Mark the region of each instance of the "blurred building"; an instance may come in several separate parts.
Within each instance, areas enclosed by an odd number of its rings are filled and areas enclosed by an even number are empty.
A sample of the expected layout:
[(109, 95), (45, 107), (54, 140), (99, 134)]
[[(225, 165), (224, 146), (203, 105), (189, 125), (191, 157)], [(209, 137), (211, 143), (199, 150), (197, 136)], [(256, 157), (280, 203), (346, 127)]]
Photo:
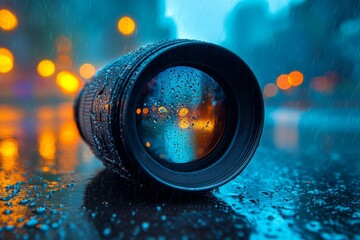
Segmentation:
[[(334, 104), (340, 106), (346, 102), (357, 105), (360, 100), (358, 63), (360, 46), (358, 39), (360, 31), (360, 5), (359, 1), (349, 0), (343, 1), (340, 6), (337, 0), (305, 1), (296, 1), (285, 11), (274, 13), (269, 12), (269, 1), (257, 0), (255, 1), (241, 1), (229, 15), (226, 27), (227, 32), (224, 45), (237, 53), (251, 66), (259, 80), (267, 100), (276, 104), (288, 101), (302, 101), (312, 105), (317, 104), (333, 106)], [(300, 72), (303, 76), (302, 83), (293, 86), (291, 76), (288, 85), (282, 83), (282, 78), (287, 76), (294, 71)]]

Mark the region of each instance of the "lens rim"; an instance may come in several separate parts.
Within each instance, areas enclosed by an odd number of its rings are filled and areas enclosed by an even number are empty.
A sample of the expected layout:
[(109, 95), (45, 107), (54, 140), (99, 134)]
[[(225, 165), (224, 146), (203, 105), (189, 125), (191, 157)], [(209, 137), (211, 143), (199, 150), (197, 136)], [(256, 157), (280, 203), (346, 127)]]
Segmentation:
[[(198, 191), (211, 189), (224, 184), (238, 175), (246, 166), (255, 152), (260, 140), (263, 126), (264, 110), (262, 95), (258, 82), (249, 67), (237, 55), (226, 49), (213, 44), (195, 41), (176, 44), (166, 47), (151, 55), (134, 71), (138, 74), (132, 76), (131, 86), (123, 103), (122, 118), (119, 123), (124, 125), (124, 135), (127, 152), (131, 161), (125, 161), (126, 168), (138, 175), (145, 182), (155, 179), (165, 185), (173, 188), (190, 191)], [(223, 89), (229, 99), (233, 106), (227, 106), (228, 119), (226, 129), (222, 139), (215, 148), (208, 156), (209, 161), (199, 161), (197, 167), (187, 171), (179, 166), (174, 168), (162, 163), (151, 157), (143, 145), (138, 132), (135, 113), (138, 99), (142, 93), (141, 89), (156, 75), (165, 69), (179, 65), (192, 67), (201, 70), (213, 78)]]

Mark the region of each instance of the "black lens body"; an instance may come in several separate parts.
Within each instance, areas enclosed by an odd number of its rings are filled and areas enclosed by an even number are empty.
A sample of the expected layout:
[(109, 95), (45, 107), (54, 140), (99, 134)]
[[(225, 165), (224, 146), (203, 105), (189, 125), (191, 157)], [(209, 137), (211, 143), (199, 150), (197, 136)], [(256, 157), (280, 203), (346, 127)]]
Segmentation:
[[(248, 66), (234, 53), (217, 45), (193, 40), (173, 40), (160, 42), (141, 48), (120, 58), (102, 69), (87, 83), (79, 94), (75, 104), (75, 117), (80, 133), (97, 157), (110, 169), (131, 181), (158, 186), (163, 186), (188, 191), (200, 191), (212, 189), (224, 184), (239, 175), (246, 166), (254, 154), (259, 143), (262, 131), (264, 118), (264, 110), (262, 94), (256, 78)], [(214, 79), (221, 87), (226, 97), (226, 110), (225, 114), (226, 122), (223, 132), (216, 145), (208, 154), (195, 161), (183, 163), (174, 163), (167, 161), (160, 161), (151, 155), (139, 135), (137, 110), (142, 100), (142, 91), (151, 79), (167, 69), (182, 66), (197, 69)], [(187, 144), (183, 138), (181, 145)]]

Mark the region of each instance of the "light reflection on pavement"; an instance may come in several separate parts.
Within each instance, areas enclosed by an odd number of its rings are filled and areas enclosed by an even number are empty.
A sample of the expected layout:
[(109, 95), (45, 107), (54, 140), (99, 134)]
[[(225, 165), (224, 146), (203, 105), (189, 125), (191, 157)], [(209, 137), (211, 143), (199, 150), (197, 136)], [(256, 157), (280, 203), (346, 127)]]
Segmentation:
[(6, 238), (16, 237), (83, 238), (131, 237), (138, 238), (152, 237), (161, 238), (253, 238), (289, 238), (293, 239), (314, 238), (334, 239), (351, 238), (360, 238), (360, 178), (359, 149), (360, 143), (359, 114), (337, 110), (328, 111), (318, 109), (298, 110), (268, 108), (263, 137), (259, 148), (250, 164), (238, 178), (211, 193), (197, 196), (174, 193), (154, 192), (131, 185), (104, 169), (100, 161), (96, 160), (78, 135), (72, 116), (72, 103), (67, 103), (56, 106), (41, 106), (34, 109), (24, 109), (8, 105), (0, 105), (0, 178), (1, 182), (0, 197), (0, 236)]

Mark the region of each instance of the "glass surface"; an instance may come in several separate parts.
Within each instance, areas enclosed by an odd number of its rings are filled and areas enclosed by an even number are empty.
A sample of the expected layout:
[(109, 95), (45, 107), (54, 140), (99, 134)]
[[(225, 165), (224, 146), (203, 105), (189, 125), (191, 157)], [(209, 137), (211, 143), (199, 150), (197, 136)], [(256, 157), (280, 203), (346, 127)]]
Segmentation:
[(225, 95), (222, 89), (216, 81), (207, 74), (195, 68), (184, 66), (176, 66), (165, 70), (150, 80), (143, 90), (136, 109), (138, 130), (142, 143), (152, 157), (163, 160), (175, 163), (186, 163), (201, 159), (210, 153), (218, 143), (224, 131), (226, 123), (226, 106)]

